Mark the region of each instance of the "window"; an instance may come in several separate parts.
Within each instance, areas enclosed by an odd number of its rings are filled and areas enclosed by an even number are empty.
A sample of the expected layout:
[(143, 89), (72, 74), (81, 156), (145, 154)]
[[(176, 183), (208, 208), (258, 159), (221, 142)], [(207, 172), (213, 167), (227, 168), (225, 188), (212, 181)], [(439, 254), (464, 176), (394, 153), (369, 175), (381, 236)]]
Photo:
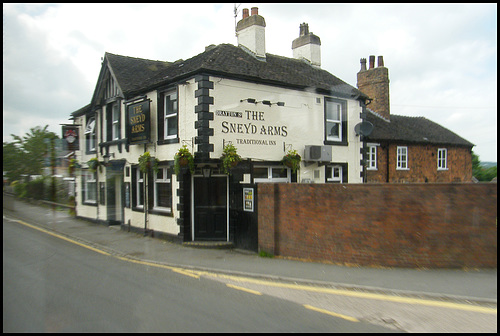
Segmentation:
[(407, 147), (399, 147), (398, 145), (397, 150), (397, 169), (400, 170), (408, 170), (408, 151)]
[(325, 98), (325, 144), (343, 144), (347, 145), (347, 107), (346, 101), (335, 99), (329, 98)]
[(367, 169), (376, 170), (377, 168), (377, 146), (375, 145), (368, 145), (367, 158)]
[(95, 132), (96, 124), (95, 117), (92, 117), (88, 119), (85, 130), (86, 147), (86, 151), (89, 152), (95, 152), (96, 150), (96, 130)]
[(111, 103), (106, 106), (106, 134), (107, 132), (106, 140), (109, 141), (120, 139), (121, 135), (120, 128), (121, 124), (120, 119), (120, 101), (115, 102)]
[(112, 107), (112, 139), (115, 140), (120, 138), (120, 111), (118, 103), (114, 103)]
[(291, 169), (280, 166), (256, 166), (253, 170), (254, 183), (265, 182), (284, 182), (286, 183), (291, 182)]
[(136, 169), (136, 184), (135, 193), (136, 199), (135, 206), (138, 207), (142, 208), (144, 205), (144, 174), (139, 170), (141, 169)]
[(169, 171), (166, 167), (159, 167), (158, 171), (154, 175), (154, 210), (166, 211), (171, 212), (172, 197), (172, 193), (171, 180), (168, 175)]
[(326, 166), (326, 182), (329, 183), (347, 183), (348, 181), (347, 170), (348, 172), (347, 165), (348, 164), (336, 164), (332, 165)]
[(172, 90), (160, 94), (159, 99), (158, 127), (158, 138), (160, 144), (167, 143), (178, 142), (178, 107), (177, 94), (176, 90)]
[(447, 149), (445, 148), (439, 148), (438, 151), (437, 160), (438, 170), (447, 170)]
[(96, 173), (93, 173), (89, 171), (85, 171), (82, 175), (83, 181), (83, 193), (82, 191), (83, 198), (83, 202), (85, 203), (89, 203), (96, 204), (97, 202), (97, 192)]

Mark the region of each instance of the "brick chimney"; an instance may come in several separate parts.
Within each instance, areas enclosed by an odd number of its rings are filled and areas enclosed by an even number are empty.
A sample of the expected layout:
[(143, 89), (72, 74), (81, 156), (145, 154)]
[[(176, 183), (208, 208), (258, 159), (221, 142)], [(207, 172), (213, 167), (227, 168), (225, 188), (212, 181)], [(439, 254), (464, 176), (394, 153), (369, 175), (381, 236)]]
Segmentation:
[(375, 68), (375, 56), (371, 55), (369, 58), (369, 69), (366, 69), (366, 59), (364, 58), (360, 59), (361, 64), (361, 68), (357, 75), (357, 85), (358, 89), (369, 97), (373, 101), (366, 107), (377, 113), (386, 119), (390, 119), (389, 81), (388, 69), (384, 65), (383, 56), (378, 56), (378, 66)]
[(264, 59), (266, 58), (265, 43), (265, 30), (266, 24), (264, 18), (258, 14), (258, 8), (254, 6), (251, 10), (251, 14), (249, 17), (248, 9), (243, 9), (243, 18), (237, 23), (236, 30), (237, 42), (239, 46), (243, 46), (253, 53), (259, 58)]
[(295, 39), (292, 43), (293, 57), (297, 59), (305, 59), (309, 61), (312, 65), (319, 67), (321, 66), (321, 52), (320, 48), (321, 42), (319, 37), (309, 32), (309, 28), (307, 23), (301, 23), (299, 29), (299, 37)]

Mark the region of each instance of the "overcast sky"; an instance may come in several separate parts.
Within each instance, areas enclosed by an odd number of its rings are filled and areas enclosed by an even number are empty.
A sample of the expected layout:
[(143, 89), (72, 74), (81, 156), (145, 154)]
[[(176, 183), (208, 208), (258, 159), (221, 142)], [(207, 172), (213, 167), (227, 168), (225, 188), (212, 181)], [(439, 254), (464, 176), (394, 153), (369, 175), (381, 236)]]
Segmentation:
[[(356, 87), (356, 75), (360, 68), (360, 58), (382, 55), (390, 77), (391, 114), (426, 117), (475, 144), (474, 151), (482, 161), (497, 161), (497, 4), (394, 4), (270, 4), (244, 3), (238, 6), (238, 21), (243, 8), (258, 7), (266, 22), (266, 52), (292, 58), (291, 43), (299, 34), (299, 23), (308, 22), (310, 31), (321, 38), (322, 68)], [(9, 134), (24, 135), (31, 127), (49, 125), (49, 129), (61, 136), (60, 123), (70, 123), (70, 113), (88, 104), (92, 96), (105, 52), (148, 59), (170, 61), (190, 58), (202, 52), (207, 44), (236, 43), (234, 9), (234, 3), (216, 4), (3, 4), (3, 141), (13, 141)]]

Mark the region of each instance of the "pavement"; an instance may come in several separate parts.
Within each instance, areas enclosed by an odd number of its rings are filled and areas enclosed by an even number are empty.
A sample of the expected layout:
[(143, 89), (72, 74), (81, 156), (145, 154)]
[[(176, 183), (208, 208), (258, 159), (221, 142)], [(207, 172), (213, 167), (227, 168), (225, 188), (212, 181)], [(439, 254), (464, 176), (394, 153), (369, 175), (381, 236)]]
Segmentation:
[(408, 295), (435, 299), (478, 303), (492, 305), (497, 303), (497, 269), (421, 269), (362, 267), (337, 265), (325, 263), (292, 260), (279, 257), (269, 258), (259, 256), (254, 252), (236, 249), (202, 249), (188, 246), (121, 230), (119, 226), (107, 226), (72, 217), (67, 210), (54, 210), (46, 205), (35, 204), (17, 200), (11, 200), (6, 208), (4, 195), (3, 219), (15, 219), (38, 226), (115, 255), (176, 267), (289, 282), (382, 293), (396, 295)]

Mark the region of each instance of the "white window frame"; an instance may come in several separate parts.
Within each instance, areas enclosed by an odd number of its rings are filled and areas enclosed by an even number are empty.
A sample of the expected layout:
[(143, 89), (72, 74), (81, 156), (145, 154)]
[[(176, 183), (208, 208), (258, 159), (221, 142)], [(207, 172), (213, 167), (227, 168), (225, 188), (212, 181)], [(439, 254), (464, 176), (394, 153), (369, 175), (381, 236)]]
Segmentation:
[(445, 148), (439, 148), (437, 152), (437, 169), (440, 170), (448, 170), (447, 163), (447, 149)]
[[(342, 176), (343, 178), (343, 167), (340, 165), (332, 165), (328, 167), (331, 168), (331, 172), (330, 176), (326, 176), (327, 183), (328, 182), (339, 183), (343, 183)], [(325, 175), (328, 170), (327, 168), (325, 171)]]
[(112, 111), (111, 115), (112, 119), (112, 140), (116, 140), (120, 138), (120, 106), (118, 102), (117, 102), (112, 105)]
[(409, 170), (408, 163), (408, 147), (406, 146), (398, 146), (397, 149), (397, 165), (396, 169), (399, 170)]
[(95, 151), (96, 149), (96, 119), (95, 117), (91, 117), (88, 121), (85, 130), (85, 141), (87, 141), (87, 135), (88, 137), (88, 146), (86, 149), (89, 151)]
[[(137, 168), (136, 171), (136, 207), (139, 208), (143, 208), (144, 206), (144, 185), (143, 187), (144, 181), (144, 173), (141, 172), (139, 168)], [(140, 202), (141, 200), (141, 194), (142, 196), (142, 203)]]
[[(173, 91), (169, 91), (165, 92), (163, 100), (164, 114), (164, 139), (174, 139), (178, 137), (178, 131), (177, 127), (178, 123), (178, 98), (177, 92), (178, 91), (174, 90)], [(169, 130), (168, 124), (169, 120), (174, 118), (175, 118), (177, 119), (176, 128), (176, 132), (177, 133), (168, 135), (168, 128)], [(170, 100), (174, 102), (174, 111), (168, 114), (167, 113), (167, 98), (171, 96)]]
[[(266, 178), (254, 178), (254, 183), (289, 183), (291, 182), (291, 170), (292, 169), (281, 166), (257, 166), (254, 168), (267, 168), (267, 173), (268, 177)], [(278, 178), (273, 178), (272, 174), (275, 169), (280, 171), (284, 169), (286, 169), (287, 173), (287, 177), (285, 178), (282, 177)]]
[[(170, 192), (171, 196), (171, 202), (172, 200), (172, 190), (171, 179), (167, 176), (168, 171), (168, 167), (159, 167), (157, 172), (155, 173), (154, 174), (154, 210), (157, 210), (165, 212), (171, 213), (172, 210), (171, 207), (163, 207), (158, 205), (158, 184), (167, 184), (168, 186), (168, 191)], [(163, 175), (163, 179), (158, 179), (158, 171), (159, 172), (162, 171)]]
[[(342, 140), (342, 114), (343, 104), (339, 102), (330, 100), (325, 100), (326, 104), (325, 118), (326, 136), (326, 140), (328, 141), (332, 141), (341, 142)], [(336, 106), (338, 114), (338, 118), (334, 119), (328, 118), (328, 108), (333, 106)], [(328, 130), (331, 129), (328, 125), (335, 124), (338, 126), (338, 136), (332, 136), (328, 134)]]
[(368, 144), (367, 159), (367, 170), (377, 170), (377, 149), (378, 145), (372, 144)]
[[(97, 204), (97, 185), (96, 174), (95, 172), (93, 173), (87, 170), (84, 174), (84, 184), (85, 196), (84, 203), (88, 203)], [(93, 198), (91, 197), (91, 193), (90, 191), (92, 187), (91, 187), (93, 184)]]

